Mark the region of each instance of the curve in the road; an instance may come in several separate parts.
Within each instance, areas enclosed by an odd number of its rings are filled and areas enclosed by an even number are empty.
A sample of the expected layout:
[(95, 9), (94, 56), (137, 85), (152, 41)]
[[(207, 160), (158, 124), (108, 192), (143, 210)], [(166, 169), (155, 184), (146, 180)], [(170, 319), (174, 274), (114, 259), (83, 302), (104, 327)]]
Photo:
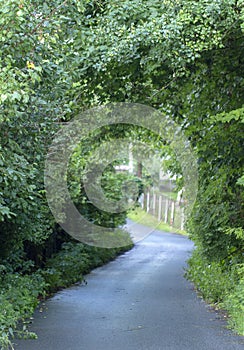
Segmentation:
[[(244, 350), (244, 337), (236, 336), (230, 331), (226, 329), (226, 323), (218, 313), (214, 311), (197, 296), (192, 286), (184, 277), (185, 262), (194, 246), (190, 240), (182, 236), (159, 231), (155, 231), (131, 250), (103, 267), (95, 269), (86, 277), (88, 284), (74, 286), (58, 293), (38, 309), (35, 314), (31, 330), (37, 333), (39, 340), (23, 340), (17, 341), (16, 350), (135, 350)], [(140, 224), (134, 228), (140, 231)]]

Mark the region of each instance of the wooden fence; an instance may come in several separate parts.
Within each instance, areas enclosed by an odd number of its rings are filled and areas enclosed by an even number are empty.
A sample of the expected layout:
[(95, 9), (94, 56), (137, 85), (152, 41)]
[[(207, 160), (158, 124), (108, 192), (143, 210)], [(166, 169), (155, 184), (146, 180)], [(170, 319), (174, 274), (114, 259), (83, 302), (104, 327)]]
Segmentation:
[(161, 194), (151, 191), (147, 191), (143, 193), (139, 199), (139, 202), (142, 208), (147, 212), (156, 217), (159, 222), (163, 222), (170, 225), (171, 227), (182, 230), (184, 229), (184, 220), (185, 222), (184, 213), (184, 208), (182, 204), (168, 197)]

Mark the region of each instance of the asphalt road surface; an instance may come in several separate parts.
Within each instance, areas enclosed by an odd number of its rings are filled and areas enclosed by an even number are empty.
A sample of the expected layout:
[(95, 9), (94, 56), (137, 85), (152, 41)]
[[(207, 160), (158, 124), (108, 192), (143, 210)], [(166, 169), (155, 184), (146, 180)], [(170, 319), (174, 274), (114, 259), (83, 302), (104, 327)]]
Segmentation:
[[(39, 340), (20, 340), (16, 342), (16, 350), (184, 350), (244, 350), (244, 337), (237, 336), (226, 328), (226, 323), (222, 316), (204, 303), (196, 294), (191, 284), (183, 277), (184, 273), (185, 262), (193, 247), (193, 243), (183, 236), (155, 231), (131, 250), (103, 267), (95, 269), (86, 277), (87, 285), (77, 285), (58, 293), (37, 309), (30, 330), (36, 332)], [(146, 228), (136, 224), (134, 229), (142, 232)]]

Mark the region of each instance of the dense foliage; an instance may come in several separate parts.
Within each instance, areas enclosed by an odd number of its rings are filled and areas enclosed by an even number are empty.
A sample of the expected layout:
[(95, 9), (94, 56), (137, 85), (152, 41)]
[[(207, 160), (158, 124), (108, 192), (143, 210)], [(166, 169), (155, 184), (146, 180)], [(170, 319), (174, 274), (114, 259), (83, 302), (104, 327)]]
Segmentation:
[(1, 349), (8, 349), (13, 347), (12, 338), (17, 335), (26, 338), (37, 338), (36, 334), (29, 331), (28, 326), (31, 317), (40, 300), (51, 293), (75, 283), (85, 281), (83, 276), (92, 269), (105, 263), (113, 259), (119, 254), (131, 248), (132, 244), (123, 248), (111, 249), (100, 248), (88, 246), (81, 243), (73, 242), (67, 242), (62, 245), (62, 249), (52, 257), (47, 260), (45, 268), (39, 269), (32, 274), (12, 273), (1, 275), (0, 306), (0, 341)]
[[(125, 0), (121, 1), (55, 0), (48, 2), (37, 0), (6, 0), (0, 6), (0, 41), (1, 45), (0, 66), (0, 256), (0, 274), (28, 273), (45, 264), (47, 258), (61, 247), (62, 242), (69, 240), (56, 226), (46, 201), (43, 177), (45, 155), (54, 135), (61, 126), (87, 108), (111, 102), (138, 102), (155, 107), (179, 123), (190, 141), (199, 159), (199, 194), (188, 228), (197, 247), (197, 255), (203, 257), (190, 267), (192, 277), (198, 270), (198, 276), (206, 269), (197, 268), (201, 263), (217, 267), (224, 273), (235, 275), (234, 281), (235, 305), (241, 305), (243, 288), (243, 151), (244, 51), (244, 9), (242, 0), (177, 0), (151, 1)], [(105, 215), (91, 207), (78, 184), (80, 177), (74, 155), (71, 163), (70, 182), (73, 198), (88, 217), (99, 222), (113, 222), (117, 225), (123, 222), (125, 214), (115, 218)], [(108, 137), (118, 137), (118, 128), (103, 130), (85, 146), (91, 149)], [(115, 185), (112, 171), (105, 174), (104, 186), (108, 188), (113, 184), (115, 199), (119, 194), (120, 179)], [(84, 165), (89, 154), (81, 152), (77, 157), (77, 162)], [(198, 288), (205, 289), (200, 278)], [(177, 165), (171, 164), (171, 169), (179, 170)], [(229, 298), (228, 310), (232, 306)], [(218, 294), (214, 299), (222, 299)], [(208, 274), (211, 281), (215, 278)]]

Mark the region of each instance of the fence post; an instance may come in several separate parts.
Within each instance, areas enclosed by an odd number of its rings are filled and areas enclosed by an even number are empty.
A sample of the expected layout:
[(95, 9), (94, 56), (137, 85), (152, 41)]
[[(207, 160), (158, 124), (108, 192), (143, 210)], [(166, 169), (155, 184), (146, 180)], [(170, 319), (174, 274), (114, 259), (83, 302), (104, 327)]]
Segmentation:
[(144, 204), (145, 198), (143, 197), (145, 197), (144, 193), (142, 193), (139, 198), (138, 201), (138, 202), (141, 206), (142, 209), (144, 209)]
[(166, 199), (165, 203), (165, 207), (164, 222), (167, 223), (168, 221), (168, 212), (169, 202), (167, 198)]
[(156, 195), (157, 194), (153, 193), (153, 214), (155, 217), (156, 209)]
[(175, 207), (175, 203), (176, 202), (172, 201), (171, 206), (171, 213), (170, 222), (170, 226), (173, 226), (174, 220), (174, 215)]
[(150, 208), (150, 193), (148, 190), (147, 195), (147, 214), (149, 212)]
[(162, 197), (160, 194), (159, 199), (158, 214), (158, 221), (161, 221), (162, 215)]

